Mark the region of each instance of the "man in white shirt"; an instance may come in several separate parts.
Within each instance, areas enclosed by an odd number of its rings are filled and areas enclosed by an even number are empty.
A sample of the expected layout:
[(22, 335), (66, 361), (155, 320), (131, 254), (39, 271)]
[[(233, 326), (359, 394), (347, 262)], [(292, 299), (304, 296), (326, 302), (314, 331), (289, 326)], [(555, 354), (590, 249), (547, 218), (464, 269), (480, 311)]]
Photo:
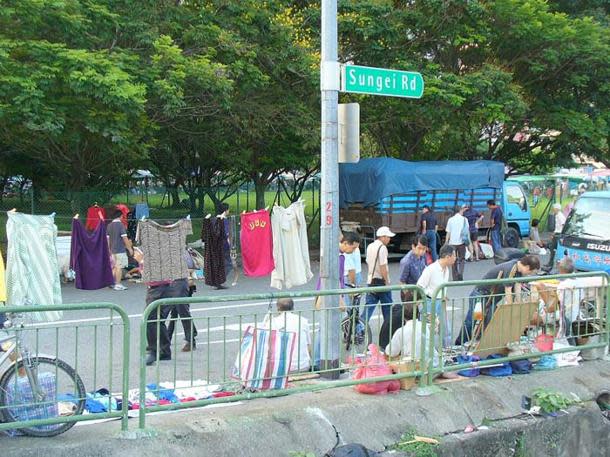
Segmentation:
[(560, 237), (564, 227), (566, 220), (565, 216), (561, 210), (561, 204), (555, 203), (552, 207), (553, 212), (555, 220), (555, 226), (553, 236), (549, 246), (550, 250), (550, 254), (548, 262), (544, 269), (549, 272), (553, 268), (555, 255), (559, 237)]
[[(432, 306), (432, 297), (435, 290), (444, 283), (449, 282), (450, 278), (449, 272), (456, 260), (456, 256), (454, 247), (450, 245), (445, 245), (441, 247), (439, 254), (439, 259), (425, 268), (420, 278), (416, 284), (425, 290), (427, 298), (424, 312), (430, 315)], [(445, 345), (451, 344), (451, 330), (448, 324), (448, 316), (445, 309), (444, 318), (445, 316), (445, 334), (443, 340)], [(441, 316), (442, 301), (438, 297), (435, 301), (436, 316)]]
[[(367, 247), (366, 256), (366, 261), (368, 268), (368, 273), (367, 282), (368, 286), (379, 286), (390, 285), (390, 280), (388, 264), (388, 251), (387, 246), (392, 238), (396, 235), (386, 226), (381, 226), (376, 233), (377, 239)], [(367, 293), (366, 298), (366, 303), (363, 315), (364, 320), (368, 322), (375, 310), (377, 304), (381, 302), (381, 308), (384, 320), (390, 319), (391, 311), (392, 296), (391, 291), (383, 292)]]
[(311, 340), (310, 325), (307, 319), (301, 315), (293, 312), (294, 308), (294, 301), (290, 298), (281, 298), (277, 300), (276, 306), (278, 313), (272, 317), (271, 313), (266, 315), (261, 328), (267, 330), (273, 330), (289, 332), (294, 332), (296, 335), (295, 346), (292, 354), (292, 358), (289, 372), (305, 371), (309, 370), (311, 363)]
[(464, 204), (460, 207), (456, 207), (454, 216), (453, 216), (447, 221), (446, 230), (446, 244), (454, 247), (456, 254), (456, 261), (452, 268), (452, 276), (454, 281), (463, 281), (463, 274), (467, 243), (469, 239), (469, 227), (468, 220), (463, 216), (463, 212), (469, 207)]

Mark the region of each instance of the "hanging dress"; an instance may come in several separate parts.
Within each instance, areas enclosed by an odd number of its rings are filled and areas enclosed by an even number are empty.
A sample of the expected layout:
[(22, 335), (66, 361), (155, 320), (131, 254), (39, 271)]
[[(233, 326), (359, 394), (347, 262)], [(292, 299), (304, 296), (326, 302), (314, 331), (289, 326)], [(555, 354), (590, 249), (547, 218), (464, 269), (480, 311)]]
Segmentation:
[(224, 262), (224, 244), (226, 240), (225, 226), (222, 218), (208, 218), (203, 220), (201, 238), (204, 244), (204, 270), (205, 284), (216, 287), (222, 285), (226, 280), (226, 274)]
[(99, 224), (93, 232), (88, 232), (78, 219), (73, 219), (72, 224), (72, 228), (70, 262), (70, 266), (75, 272), (76, 276), (75, 281), (75, 285), (77, 289), (89, 290), (97, 290), (114, 284), (114, 279), (110, 263), (110, 257), (106, 229), (105, 224)]

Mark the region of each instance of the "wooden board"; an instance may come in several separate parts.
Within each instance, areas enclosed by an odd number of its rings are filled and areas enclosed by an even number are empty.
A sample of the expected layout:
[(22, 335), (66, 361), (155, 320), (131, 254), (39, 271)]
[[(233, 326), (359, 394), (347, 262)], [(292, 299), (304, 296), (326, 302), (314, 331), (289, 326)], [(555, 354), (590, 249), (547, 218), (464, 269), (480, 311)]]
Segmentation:
[(494, 353), (507, 354), (508, 352), (506, 345), (511, 342), (519, 341), (524, 331), (528, 326), (533, 315), (537, 310), (537, 303), (531, 302), (522, 302), (524, 303), (502, 304), (497, 308), (488, 326), (483, 330), (481, 339), (472, 352), (482, 358)]

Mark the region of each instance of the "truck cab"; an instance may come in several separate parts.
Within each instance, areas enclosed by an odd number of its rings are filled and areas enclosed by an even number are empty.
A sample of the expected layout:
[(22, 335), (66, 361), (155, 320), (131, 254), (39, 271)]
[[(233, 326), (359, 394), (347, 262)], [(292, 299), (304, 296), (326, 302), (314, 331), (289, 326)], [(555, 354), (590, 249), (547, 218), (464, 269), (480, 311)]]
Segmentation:
[(586, 192), (578, 198), (567, 220), (559, 240), (554, 260), (558, 260), (565, 256), (569, 256), (574, 262), (576, 269), (583, 271), (603, 271), (610, 272), (610, 191), (602, 191), (598, 192)]
[(530, 230), (530, 226), (531, 212), (523, 189), (519, 183), (510, 180), (504, 182), (503, 190), (502, 207), (508, 227), (516, 230), (519, 237), (524, 237), (529, 236)]

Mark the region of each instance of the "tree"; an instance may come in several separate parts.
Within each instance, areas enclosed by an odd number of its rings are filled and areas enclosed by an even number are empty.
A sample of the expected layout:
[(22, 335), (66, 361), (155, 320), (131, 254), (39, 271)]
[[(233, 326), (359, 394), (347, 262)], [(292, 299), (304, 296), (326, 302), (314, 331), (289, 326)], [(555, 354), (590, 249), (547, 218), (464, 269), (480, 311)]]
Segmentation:
[[(145, 101), (145, 88), (130, 73), (130, 58), (125, 53), (114, 51), (81, 49), (90, 33), (98, 33), (99, 24), (112, 20), (112, 15), (102, 7), (85, 2), (55, 3), (48, 8), (43, 3), (29, 0), (22, 2), (7, 1), (0, 17), (0, 131), (2, 142), (13, 151), (29, 158), (29, 175), (39, 184), (50, 189), (58, 188), (79, 191), (90, 188), (111, 188), (125, 181), (129, 169), (142, 162), (146, 149), (144, 135), (147, 125), (144, 109)], [(100, 41), (95, 39), (88, 43), (90, 47)]]

